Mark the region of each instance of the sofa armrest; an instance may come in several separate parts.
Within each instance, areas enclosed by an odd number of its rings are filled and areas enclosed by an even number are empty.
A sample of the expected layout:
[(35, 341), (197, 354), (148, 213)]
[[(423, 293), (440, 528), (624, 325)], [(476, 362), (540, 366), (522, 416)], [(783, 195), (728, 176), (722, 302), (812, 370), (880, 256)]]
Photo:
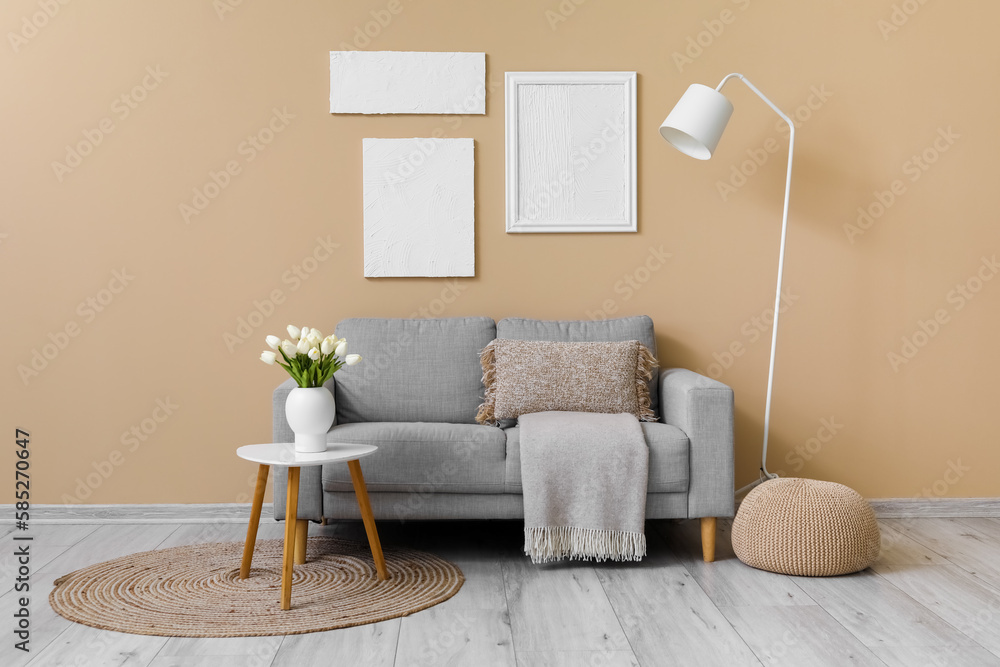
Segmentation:
[(725, 384), (685, 369), (663, 369), (660, 374), (660, 408), (663, 421), (683, 430), (690, 440), (690, 477), (688, 495), (688, 517), (730, 517), (734, 515), (734, 398), (732, 389)]
[[(298, 518), (320, 521), (323, 516), (322, 466), (310, 466), (301, 468), (300, 474), (298, 508), (297, 513)], [(294, 434), (288, 424), (285, 415), (285, 402), (291, 390), (298, 385), (290, 378), (274, 389), (272, 400), (272, 442), (294, 442)], [(285, 516), (287, 485), (287, 468), (274, 466), (273, 470), (274, 480), (274, 519), (283, 520)], [(335, 396), (335, 381), (332, 377), (324, 386)]]

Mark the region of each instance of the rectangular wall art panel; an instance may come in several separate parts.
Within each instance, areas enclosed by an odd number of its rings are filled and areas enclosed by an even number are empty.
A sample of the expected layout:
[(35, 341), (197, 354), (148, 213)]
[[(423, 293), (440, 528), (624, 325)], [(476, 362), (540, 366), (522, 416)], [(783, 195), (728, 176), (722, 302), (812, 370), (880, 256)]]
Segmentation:
[(379, 139), (365, 138), (363, 144), (364, 232), (364, 277), (467, 277), (475, 275), (474, 223), (474, 141), (470, 138), (436, 139), (430, 138)]
[(330, 51), (331, 113), (388, 114), (485, 114), (485, 53), (445, 52), (398, 52)]
[(507, 72), (506, 77), (506, 232), (637, 232), (636, 162), (636, 72)]

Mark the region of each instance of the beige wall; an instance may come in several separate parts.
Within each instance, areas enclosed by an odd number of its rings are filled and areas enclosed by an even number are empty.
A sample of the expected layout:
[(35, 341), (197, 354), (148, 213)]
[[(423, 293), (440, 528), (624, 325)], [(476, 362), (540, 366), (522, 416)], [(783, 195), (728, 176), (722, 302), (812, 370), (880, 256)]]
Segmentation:
[[(785, 279), (793, 301), (782, 324), (775, 390), (772, 469), (847, 483), (870, 497), (1000, 496), (996, 429), (1000, 280), (976, 282), (1000, 245), (993, 197), (998, 177), (997, 88), (999, 7), (993, 3), (904, 1), (914, 15), (893, 14), (893, 2), (714, 1), (710, 2), (561, 2), (510, 1), (374, 0), (367, 2), (245, 1), (220, 16), (210, 0), (155, 3), (116, 1), (68, 3), (36, 30), (24, 25), (40, 7), (30, 0), (7, 0), (0, 11), (3, 147), (0, 271), (3, 283), (2, 403), (7, 438), (20, 426), (31, 431), (34, 502), (152, 503), (245, 501), (253, 466), (235, 459), (234, 447), (270, 438), (270, 392), (283, 376), (257, 361), (264, 337), (291, 322), (328, 329), (347, 316), (405, 316), (432, 305), (449, 280), (362, 278), (361, 138), (428, 136), (436, 129), (476, 140), (477, 276), (459, 281), (461, 295), (442, 314), (584, 319), (610, 301), (619, 314), (650, 314), (656, 323), (661, 363), (709, 370), (736, 389), (738, 484), (754, 478), (762, 428), (769, 327), (755, 322), (773, 298), (786, 144), (771, 112), (737, 81), (726, 88), (738, 110), (714, 159), (704, 164), (683, 157), (658, 138), (657, 125), (689, 83), (716, 84), (729, 70), (743, 71), (783, 108), (800, 118)], [(636, 70), (639, 75), (639, 233), (612, 235), (506, 235), (504, 231), (504, 70)], [(387, 21), (367, 49), (486, 51), (491, 92), (487, 116), (335, 116), (328, 114), (328, 51), (350, 43), (375, 11)], [(187, 224), (178, 209), (231, 160), (240, 168), (226, 188)], [(717, 185), (772, 136), (782, 148), (724, 200)], [(223, 337), (276, 290), (283, 302), (231, 353)], [(908, 363), (893, 368), (887, 357), (938, 311), (945, 322)], [(112, 130), (71, 172), (57, 175), (52, 164), (95, 129)], [(897, 178), (895, 201), (860, 235), (844, 231)], [(294, 115), (268, 146), (254, 154), (240, 144), (271, 122), (274, 109)], [(635, 292), (619, 282), (642, 267), (653, 247), (673, 256)], [(328, 235), (339, 247), (303, 282), (290, 274)], [(17, 371), (50, 341), (50, 334), (66, 346), (25, 384)], [(121, 438), (154, 415), (164, 419), (144, 441)], [(736, 342), (745, 347), (728, 369), (709, 366)], [(967, 281), (980, 290), (970, 300), (951, 290)], [(133, 109), (119, 98), (146, 82)], [(678, 65), (690, 39), (707, 44)], [(926, 151), (933, 164), (915, 168), (911, 158)], [(172, 415), (155, 409), (169, 398)], [(823, 420), (837, 423), (831, 439)]]

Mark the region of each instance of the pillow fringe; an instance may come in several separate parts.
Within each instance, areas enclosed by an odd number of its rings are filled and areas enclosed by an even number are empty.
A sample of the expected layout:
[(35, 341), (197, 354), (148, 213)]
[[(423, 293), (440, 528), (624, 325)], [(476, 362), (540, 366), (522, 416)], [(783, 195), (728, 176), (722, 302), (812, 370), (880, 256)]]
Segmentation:
[(498, 425), (498, 421), (495, 418), (495, 390), (496, 370), (495, 341), (488, 344), (482, 351), (480, 360), (483, 371), (482, 382), (485, 388), (484, 402), (480, 405), (475, 418), (478, 423)]
[(656, 359), (645, 345), (638, 341), (638, 361), (636, 375), (636, 385), (639, 413), (638, 417), (639, 421), (656, 422), (657, 418), (652, 408), (648, 383), (653, 377), (653, 373), (658, 364)]

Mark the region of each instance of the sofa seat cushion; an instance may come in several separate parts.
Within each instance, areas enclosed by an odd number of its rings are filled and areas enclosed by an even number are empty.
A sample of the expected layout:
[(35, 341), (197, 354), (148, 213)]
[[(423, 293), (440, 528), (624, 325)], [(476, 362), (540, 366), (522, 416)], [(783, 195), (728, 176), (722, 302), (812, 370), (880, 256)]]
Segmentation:
[[(640, 423), (649, 451), (649, 476), (647, 493), (684, 493), (688, 492), (689, 476), (689, 440), (686, 434), (675, 426), (659, 423)], [(522, 494), (519, 426), (504, 429), (506, 436), (506, 464), (505, 493)]]
[[(379, 451), (360, 460), (367, 487), (370, 492), (465, 493), (495, 494), (504, 492), (505, 458), (505, 434), (501, 429), (489, 426), (414, 422), (372, 422), (335, 425), (328, 435), (328, 442), (345, 442), (377, 445)], [(348, 468), (345, 463), (323, 465), (322, 484), (326, 492), (354, 492)]]
[(341, 320), (336, 329), (336, 335), (348, 339), (348, 352), (362, 354), (363, 362), (336, 374), (335, 393), (338, 424), (353, 422), (438, 422), (474, 425), (476, 412), (484, 394), (480, 356), (482, 349), (496, 337), (495, 321), (485, 316), (435, 319), (382, 319), (358, 318)]

